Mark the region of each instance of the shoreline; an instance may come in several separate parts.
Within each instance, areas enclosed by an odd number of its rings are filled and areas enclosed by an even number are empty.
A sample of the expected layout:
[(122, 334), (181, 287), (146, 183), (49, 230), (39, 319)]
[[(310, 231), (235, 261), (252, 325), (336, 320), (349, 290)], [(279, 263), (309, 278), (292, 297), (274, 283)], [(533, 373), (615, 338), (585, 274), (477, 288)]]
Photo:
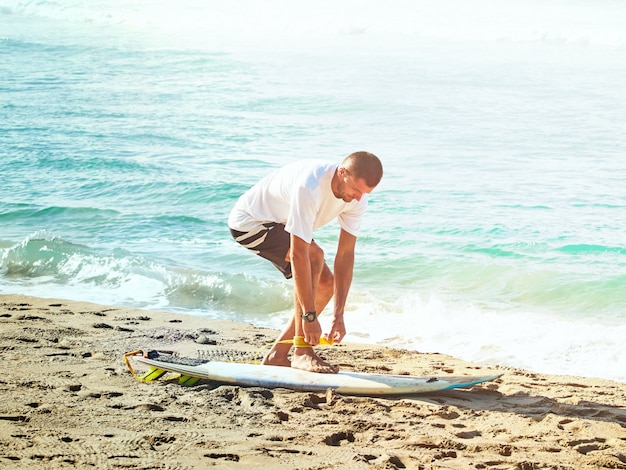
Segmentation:
[(391, 398), (345, 396), (332, 392), (318, 393), (226, 385), (206, 381), (186, 388), (171, 380), (143, 383), (134, 379), (121, 356), (137, 349), (169, 350), (188, 357), (250, 358), (263, 353), (263, 345), (274, 340), (278, 331), (234, 322), (173, 313), (18, 295), (0, 295), (0, 359), (4, 367), (0, 383), (3, 398), (0, 411), (0, 463), (7, 468), (119, 468), (263, 468), (473, 468), (516, 469), (553, 468), (626, 468), (626, 383), (594, 378), (548, 375), (507, 367), (491, 367), (471, 363), (442, 354), (418, 352), (357, 343), (343, 344), (318, 350), (321, 355), (344, 370), (415, 375), (472, 375), (504, 372), (504, 377), (469, 389)]

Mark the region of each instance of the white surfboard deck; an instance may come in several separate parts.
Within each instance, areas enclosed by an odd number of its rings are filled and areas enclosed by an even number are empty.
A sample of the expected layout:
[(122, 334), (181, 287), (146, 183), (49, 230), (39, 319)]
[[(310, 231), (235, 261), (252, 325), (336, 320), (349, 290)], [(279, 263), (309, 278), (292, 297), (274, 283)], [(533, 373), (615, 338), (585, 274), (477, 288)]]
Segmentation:
[(300, 391), (324, 391), (332, 389), (341, 394), (360, 395), (402, 395), (441, 391), (470, 387), (483, 382), (495, 380), (504, 374), (477, 376), (418, 376), (349, 372), (340, 371), (336, 374), (313, 373), (292, 368), (244, 363), (211, 361), (198, 365), (188, 365), (167, 361), (168, 362), (137, 356), (136, 360), (153, 368), (178, 373), (184, 376), (195, 377), (229, 384), (275, 388), (285, 388)]

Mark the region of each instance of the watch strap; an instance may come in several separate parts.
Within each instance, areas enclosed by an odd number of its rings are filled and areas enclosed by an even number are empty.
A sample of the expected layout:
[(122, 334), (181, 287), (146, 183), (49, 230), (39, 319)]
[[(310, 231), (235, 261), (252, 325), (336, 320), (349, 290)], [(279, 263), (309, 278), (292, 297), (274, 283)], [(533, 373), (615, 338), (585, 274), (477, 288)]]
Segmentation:
[(316, 311), (309, 311), (301, 314), (301, 318), (302, 318), (308, 322), (312, 322), (316, 320), (317, 316), (317, 315)]

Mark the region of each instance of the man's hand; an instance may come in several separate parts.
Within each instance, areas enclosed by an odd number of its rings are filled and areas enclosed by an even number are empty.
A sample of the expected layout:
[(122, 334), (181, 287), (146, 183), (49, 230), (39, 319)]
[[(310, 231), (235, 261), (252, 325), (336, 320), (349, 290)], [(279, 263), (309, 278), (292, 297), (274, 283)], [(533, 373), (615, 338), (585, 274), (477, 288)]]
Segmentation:
[(332, 341), (338, 343), (343, 339), (346, 333), (345, 323), (344, 322), (343, 317), (339, 317), (335, 316), (331, 323), (331, 328), (328, 334), (327, 338)]
[(306, 342), (312, 346), (317, 346), (320, 341), (320, 337), (322, 333), (321, 325), (317, 319), (313, 322), (309, 322), (303, 319), (302, 321), (303, 333), (305, 342)]

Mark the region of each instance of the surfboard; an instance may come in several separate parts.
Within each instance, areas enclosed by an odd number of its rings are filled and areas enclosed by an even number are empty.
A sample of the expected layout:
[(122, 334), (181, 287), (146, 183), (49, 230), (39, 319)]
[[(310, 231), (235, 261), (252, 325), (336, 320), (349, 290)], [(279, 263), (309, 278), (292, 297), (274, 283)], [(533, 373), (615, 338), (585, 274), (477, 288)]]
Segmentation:
[(434, 392), (470, 387), (485, 382), (495, 380), (504, 374), (476, 376), (417, 376), (341, 371), (336, 374), (315, 373), (286, 367), (230, 362), (210, 361), (195, 365), (189, 365), (189, 359), (171, 357), (164, 361), (137, 355), (136, 360), (150, 367), (150, 371), (141, 379), (145, 381), (156, 379), (168, 371), (181, 374), (180, 384), (191, 385), (201, 378), (227, 384), (273, 388), (284, 388), (299, 391), (317, 392), (332, 389), (338, 393), (350, 395), (404, 395)]

